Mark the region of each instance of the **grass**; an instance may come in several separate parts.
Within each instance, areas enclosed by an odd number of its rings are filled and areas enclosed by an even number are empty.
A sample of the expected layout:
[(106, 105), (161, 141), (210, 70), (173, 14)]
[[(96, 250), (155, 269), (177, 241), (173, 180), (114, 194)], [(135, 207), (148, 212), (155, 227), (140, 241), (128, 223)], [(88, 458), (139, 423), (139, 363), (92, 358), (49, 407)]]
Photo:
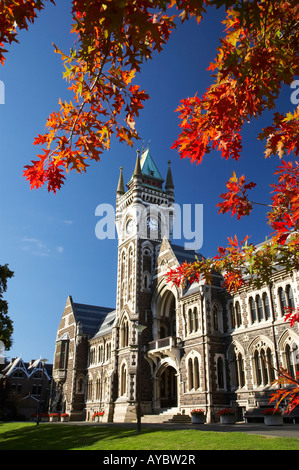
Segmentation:
[(144, 427), (139, 435), (135, 429), (121, 427), (100, 425), (101, 426), (51, 424), (42, 423), (38, 426), (34, 423), (0, 423), (0, 450), (125, 450), (174, 450), (178, 451), (197, 450), (299, 450), (299, 438), (268, 437), (237, 432), (224, 432), (202, 431), (192, 429), (188, 430), (164, 430)]

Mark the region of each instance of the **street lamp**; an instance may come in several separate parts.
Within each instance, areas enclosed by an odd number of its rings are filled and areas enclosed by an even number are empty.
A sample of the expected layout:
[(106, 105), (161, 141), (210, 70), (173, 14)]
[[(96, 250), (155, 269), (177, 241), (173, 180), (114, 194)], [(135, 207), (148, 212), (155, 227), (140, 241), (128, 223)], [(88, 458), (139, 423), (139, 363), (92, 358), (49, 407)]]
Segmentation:
[(133, 325), (136, 330), (137, 330), (138, 336), (138, 353), (137, 374), (137, 431), (140, 432), (141, 430), (141, 344), (140, 337), (143, 331), (147, 328), (145, 325), (141, 325), (137, 320)]
[(44, 371), (45, 363), (49, 360), (47, 359), (42, 359), (40, 360), (42, 363), (42, 369), (41, 386), (41, 391), (39, 403), (38, 408), (37, 416), (37, 420), (36, 424), (39, 425), (40, 417), (42, 394), (42, 389), (43, 381)]

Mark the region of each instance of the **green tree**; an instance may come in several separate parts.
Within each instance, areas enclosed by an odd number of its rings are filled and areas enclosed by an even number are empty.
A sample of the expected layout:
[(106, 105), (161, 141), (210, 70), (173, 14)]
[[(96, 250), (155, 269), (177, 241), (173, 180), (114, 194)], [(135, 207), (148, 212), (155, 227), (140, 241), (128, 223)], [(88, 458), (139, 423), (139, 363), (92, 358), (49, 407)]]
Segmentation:
[(9, 350), (12, 345), (13, 321), (9, 318), (8, 313), (8, 302), (3, 299), (3, 294), (7, 289), (7, 280), (13, 276), (14, 272), (9, 269), (7, 264), (4, 265), (0, 265), (0, 339), (5, 344), (5, 349)]

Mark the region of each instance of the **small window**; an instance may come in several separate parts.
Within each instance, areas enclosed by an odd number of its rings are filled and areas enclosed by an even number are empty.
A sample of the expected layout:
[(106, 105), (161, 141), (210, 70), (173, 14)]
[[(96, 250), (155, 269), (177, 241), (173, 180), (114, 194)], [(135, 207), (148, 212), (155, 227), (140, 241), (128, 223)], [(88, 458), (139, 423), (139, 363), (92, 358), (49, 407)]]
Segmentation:
[(260, 322), (262, 321), (264, 316), (263, 311), (263, 307), (262, 300), (259, 294), (258, 296), (257, 294), (256, 299), (257, 313), (258, 321)]
[(216, 305), (213, 308), (213, 316), (214, 330), (217, 331), (219, 330), (218, 317), (218, 309)]
[(250, 312), (251, 318), (251, 322), (254, 323), (257, 321), (256, 308), (254, 299), (251, 296), (249, 299)]
[(288, 307), (295, 308), (295, 306), (293, 294), (292, 288), (289, 284), (288, 286), (287, 284), (285, 292), (286, 296), (286, 302)]
[(187, 365), (188, 379), (188, 390), (190, 391), (194, 390), (195, 391), (199, 389), (200, 387), (200, 375), (199, 364), (199, 360), (197, 356), (193, 357), (189, 357)]
[(120, 329), (120, 333), (121, 335), (120, 339), (121, 347), (127, 347), (129, 344), (129, 323), (127, 317), (125, 317), (122, 322)]
[(237, 327), (240, 327), (242, 323), (241, 310), (241, 308), (239, 303), (238, 300), (235, 304), (235, 309), (236, 323)]
[(120, 383), (120, 396), (126, 395), (127, 391), (127, 369), (126, 364), (122, 364), (121, 368)]
[(287, 306), (286, 301), (285, 293), (282, 287), (281, 286), (278, 290), (279, 303), (280, 307), (280, 311), (282, 316), (285, 314), (285, 310), (286, 306)]
[(263, 300), (263, 304), (265, 320), (269, 320), (270, 318), (270, 314), (269, 299), (267, 293), (263, 293), (263, 297), (262, 295)]
[(220, 389), (224, 389), (224, 366), (223, 359), (222, 357), (218, 357), (217, 364), (217, 370), (218, 388)]

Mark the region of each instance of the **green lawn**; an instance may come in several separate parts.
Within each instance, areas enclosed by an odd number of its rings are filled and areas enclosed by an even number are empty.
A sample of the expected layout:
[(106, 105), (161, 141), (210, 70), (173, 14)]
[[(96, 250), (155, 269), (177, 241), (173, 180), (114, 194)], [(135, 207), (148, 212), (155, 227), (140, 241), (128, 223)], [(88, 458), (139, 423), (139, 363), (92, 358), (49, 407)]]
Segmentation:
[(0, 423), (0, 450), (158, 450), (175, 450), (179, 451), (190, 450), (299, 450), (299, 439), (293, 438), (266, 437), (236, 432), (217, 432), (193, 430), (167, 430), (144, 428), (139, 435), (135, 429), (102, 425), (98, 426), (40, 423), (38, 427), (35, 423)]

